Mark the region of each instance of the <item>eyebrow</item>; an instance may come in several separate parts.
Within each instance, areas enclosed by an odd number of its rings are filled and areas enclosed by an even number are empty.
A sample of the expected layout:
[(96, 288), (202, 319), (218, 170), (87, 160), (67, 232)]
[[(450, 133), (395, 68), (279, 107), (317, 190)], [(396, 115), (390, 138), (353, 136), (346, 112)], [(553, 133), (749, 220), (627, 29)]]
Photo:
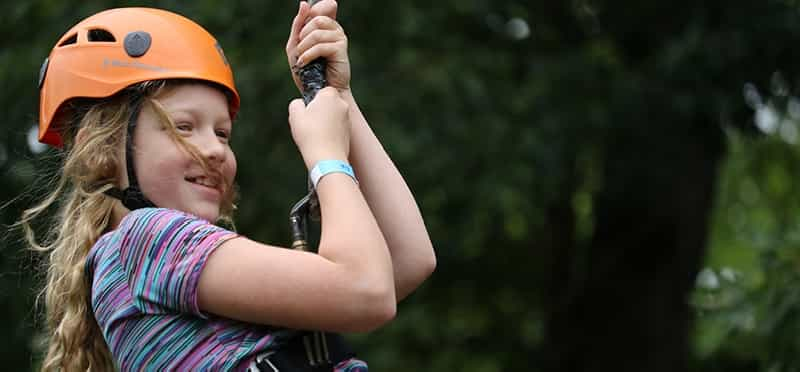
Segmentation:
[[(186, 113), (190, 115), (196, 119), (201, 118), (206, 116), (203, 111), (197, 108), (191, 107), (176, 107), (178, 108), (167, 109), (167, 112), (172, 115), (179, 113)], [(226, 115), (213, 118), (213, 124), (226, 123), (233, 123), (233, 121), (230, 117), (226, 110)]]

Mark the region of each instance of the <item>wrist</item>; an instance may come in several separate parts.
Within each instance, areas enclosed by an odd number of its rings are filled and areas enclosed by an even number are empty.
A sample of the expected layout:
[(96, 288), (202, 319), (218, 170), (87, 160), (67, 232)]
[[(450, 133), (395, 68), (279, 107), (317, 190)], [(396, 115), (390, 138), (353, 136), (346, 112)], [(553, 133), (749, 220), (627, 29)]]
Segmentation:
[(334, 152), (326, 152), (322, 153), (312, 154), (303, 157), (305, 163), (308, 170), (311, 171), (315, 165), (321, 161), (326, 160), (336, 160), (348, 163), (348, 156), (345, 154)]
[(345, 161), (334, 159), (325, 159), (317, 162), (311, 169), (309, 173), (309, 178), (311, 181), (314, 188), (315, 189), (322, 178), (328, 175), (336, 173), (341, 173), (349, 176), (357, 185), (358, 182), (353, 169), (351, 165)]

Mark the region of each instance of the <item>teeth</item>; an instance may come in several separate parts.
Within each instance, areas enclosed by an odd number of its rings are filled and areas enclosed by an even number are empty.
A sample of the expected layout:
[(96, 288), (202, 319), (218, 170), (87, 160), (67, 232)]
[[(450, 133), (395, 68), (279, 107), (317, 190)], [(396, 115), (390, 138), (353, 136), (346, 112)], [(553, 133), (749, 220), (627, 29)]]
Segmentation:
[(214, 189), (217, 185), (216, 182), (204, 177), (191, 177), (186, 179), (189, 180), (187, 181), (194, 183), (209, 187), (213, 187)]

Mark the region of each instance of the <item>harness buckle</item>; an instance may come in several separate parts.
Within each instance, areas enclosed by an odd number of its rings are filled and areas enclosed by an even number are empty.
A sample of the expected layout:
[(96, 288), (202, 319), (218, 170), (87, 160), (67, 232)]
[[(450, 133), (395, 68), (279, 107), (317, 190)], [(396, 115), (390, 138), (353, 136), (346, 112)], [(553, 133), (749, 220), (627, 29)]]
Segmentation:
[(332, 364), (327, 342), (327, 338), (324, 332), (319, 332), (317, 331), (303, 336), (303, 342), (308, 360), (309, 364), (313, 367)]
[[(252, 361), (248, 367), (247, 372), (280, 372), (279, 370), (269, 358), (276, 352), (272, 351), (269, 352), (263, 353), (256, 356), (255, 360)], [(267, 367), (271, 368), (269, 370), (265, 369)]]

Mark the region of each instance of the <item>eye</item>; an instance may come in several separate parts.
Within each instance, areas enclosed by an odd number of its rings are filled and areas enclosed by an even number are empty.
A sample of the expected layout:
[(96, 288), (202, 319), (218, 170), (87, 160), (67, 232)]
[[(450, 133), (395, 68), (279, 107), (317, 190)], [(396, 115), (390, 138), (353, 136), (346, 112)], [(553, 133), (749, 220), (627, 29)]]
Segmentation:
[(230, 131), (225, 129), (217, 129), (215, 132), (218, 137), (224, 139), (226, 142), (230, 140)]
[(179, 122), (175, 124), (175, 128), (179, 131), (182, 132), (188, 132), (192, 131), (193, 127), (192, 123), (188, 122)]

